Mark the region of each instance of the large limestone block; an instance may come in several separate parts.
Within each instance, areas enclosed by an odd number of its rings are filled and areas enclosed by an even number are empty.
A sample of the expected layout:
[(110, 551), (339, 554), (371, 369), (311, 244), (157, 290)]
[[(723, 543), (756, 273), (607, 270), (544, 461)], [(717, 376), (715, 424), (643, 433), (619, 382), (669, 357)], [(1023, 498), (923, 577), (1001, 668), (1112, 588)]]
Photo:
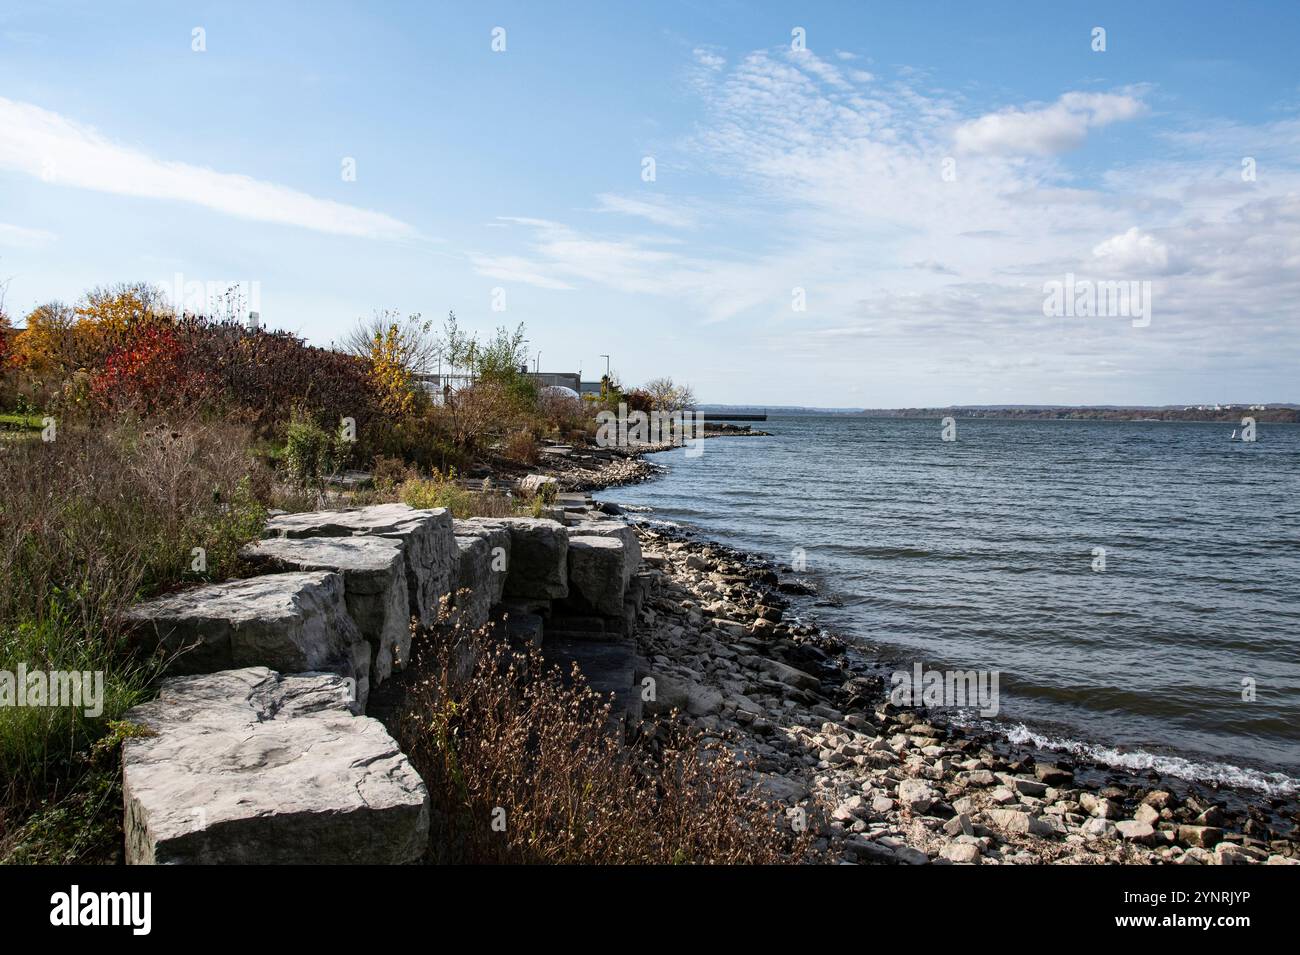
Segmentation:
[[(512, 538), (509, 529), (498, 522), (483, 519), (455, 520), (452, 526), (457, 537), (479, 537), (486, 541), (490, 557), (487, 576), (481, 579), (486, 585), (488, 606), (494, 606), (502, 601), (509, 568)], [(467, 584), (457, 583), (458, 588)]]
[(363, 707), (368, 693), (370, 649), (347, 610), (343, 575), (331, 572), (315, 571), (274, 574), (192, 588), (133, 606), (126, 614), (141, 641), (175, 655), (168, 668), (175, 673), (202, 673), (247, 666), (266, 666), (286, 672), (326, 671), (354, 681), (358, 701)]
[(591, 537), (589, 536), (612, 537), (623, 542), (626, 556), (624, 566), (625, 585), (639, 569), (642, 559), (642, 554), (639, 540), (633, 527), (621, 521), (615, 520), (583, 520), (570, 525), (569, 530), (570, 537), (577, 536)]
[(431, 624), (436, 618), (441, 598), (449, 593), (456, 553), (450, 512), (444, 508), (422, 510), (397, 503), (328, 511), (281, 515), (269, 520), (263, 537), (298, 537), (380, 536), (399, 539), (404, 545), (411, 610), (421, 621)]
[(343, 575), (347, 610), (371, 647), (371, 684), (377, 687), (408, 660), (411, 636), (409, 599), (403, 545), (399, 539), (373, 536), (348, 537), (272, 538), (251, 544), (241, 550), (241, 556), (253, 562), (284, 569), (333, 571)]
[(126, 717), (155, 734), (130, 738), (124, 744), (122, 761), (127, 863), (134, 864), (263, 864), (404, 863), (418, 859), (428, 844), (429, 800), (422, 780), (379, 721), (352, 713), (348, 687), (336, 676), (316, 673), (283, 676), (262, 666), (166, 680), (156, 700), (132, 709)]
[(504, 590), (504, 597), (542, 599), (560, 599), (568, 596), (567, 554), (568, 550), (568, 535), (563, 525), (554, 520), (529, 518), (503, 518), (491, 522), (508, 530), (511, 538), (509, 561)]
[(459, 554), (453, 588), (453, 608), (451, 618), (456, 624), (476, 629), (487, 623), (492, 604), (490, 590), (492, 554), (487, 539), (477, 536), (459, 536), (455, 539)]
[(570, 590), (584, 600), (599, 613), (607, 615), (621, 615), (627, 579), (624, 573), (626, 554), (623, 542), (616, 537), (570, 536), (568, 553)]

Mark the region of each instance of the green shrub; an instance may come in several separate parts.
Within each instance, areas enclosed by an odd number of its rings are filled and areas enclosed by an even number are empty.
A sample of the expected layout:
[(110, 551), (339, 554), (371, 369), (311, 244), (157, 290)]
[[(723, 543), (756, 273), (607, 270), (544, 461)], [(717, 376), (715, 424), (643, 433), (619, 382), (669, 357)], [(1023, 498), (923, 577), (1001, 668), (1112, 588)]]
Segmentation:
[(284, 456), (285, 464), (292, 479), (302, 485), (314, 485), (340, 470), (347, 458), (349, 449), (339, 434), (325, 431), (313, 417), (296, 409), (287, 428)]

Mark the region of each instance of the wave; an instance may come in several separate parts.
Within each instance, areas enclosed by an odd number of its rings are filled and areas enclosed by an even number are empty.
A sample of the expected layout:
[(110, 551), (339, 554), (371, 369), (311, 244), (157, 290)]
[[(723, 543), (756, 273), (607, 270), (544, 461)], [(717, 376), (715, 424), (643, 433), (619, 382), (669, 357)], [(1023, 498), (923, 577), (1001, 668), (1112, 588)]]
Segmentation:
[(1112, 747), (1038, 733), (1021, 724), (1011, 726), (983, 723), (980, 728), (991, 728), (1005, 736), (1011, 743), (1067, 753), (1081, 759), (1133, 772), (1149, 770), (1193, 782), (1210, 783), (1260, 792), (1270, 796), (1290, 796), (1300, 793), (1300, 780), (1279, 772), (1266, 772), (1225, 763), (1195, 761), (1182, 757), (1156, 754), (1141, 750), (1125, 751)]

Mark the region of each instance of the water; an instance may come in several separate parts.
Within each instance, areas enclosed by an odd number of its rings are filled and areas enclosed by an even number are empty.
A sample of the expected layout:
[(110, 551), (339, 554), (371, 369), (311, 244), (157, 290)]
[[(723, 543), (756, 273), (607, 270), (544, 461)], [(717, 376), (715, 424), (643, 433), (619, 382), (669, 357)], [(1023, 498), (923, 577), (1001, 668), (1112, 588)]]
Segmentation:
[[(801, 547), (822, 599), (812, 602), (816, 620), (900, 665), (1000, 670), (999, 727), (1014, 739), (1053, 745), (1110, 762), (1287, 795), (1300, 791), (1300, 482), (1300, 426), (1262, 424), (1258, 443), (1230, 442), (1231, 425), (1202, 423), (960, 419), (957, 442), (943, 443), (938, 420), (812, 416), (772, 418), (763, 426), (773, 437), (710, 439), (701, 457), (689, 458), (679, 449), (653, 457), (670, 471), (650, 483), (603, 492), (601, 498), (651, 507), (650, 517), (696, 529), (705, 536), (787, 564)], [(1243, 701), (1243, 679), (1255, 681), (1255, 701)], [(1105, 572), (1093, 570), (1098, 547), (1105, 549)]]

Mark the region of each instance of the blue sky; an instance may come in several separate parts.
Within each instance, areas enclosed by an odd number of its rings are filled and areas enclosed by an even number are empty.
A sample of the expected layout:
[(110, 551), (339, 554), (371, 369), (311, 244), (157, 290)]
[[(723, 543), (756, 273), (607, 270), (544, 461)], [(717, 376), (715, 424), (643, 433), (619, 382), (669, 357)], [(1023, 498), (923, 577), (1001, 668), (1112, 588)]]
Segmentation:
[[(599, 373), (605, 352), (629, 384), (665, 373), (692, 383), (701, 401), (883, 407), (961, 403), (1142, 403), (1298, 401), (1296, 328), (1300, 287), (1300, 4), (708, 4), (292, 4), (64, 3), (0, 10), (0, 279), (8, 278), (7, 310), (18, 319), (35, 304), (120, 280), (255, 283), (264, 320), (325, 344), (380, 307), (440, 318), (449, 308), (474, 329), (523, 321), (544, 369)], [(1045, 284), (1066, 278), (1150, 283), (1150, 320), (1044, 315)], [(505, 51), (492, 51), (493, 28), (505, 29)], [(1096, 26), (1106, 29), (1106, 51), (1092, 50)], [(341, 175), (347, 157), (356, 160), (355, 182)]]

